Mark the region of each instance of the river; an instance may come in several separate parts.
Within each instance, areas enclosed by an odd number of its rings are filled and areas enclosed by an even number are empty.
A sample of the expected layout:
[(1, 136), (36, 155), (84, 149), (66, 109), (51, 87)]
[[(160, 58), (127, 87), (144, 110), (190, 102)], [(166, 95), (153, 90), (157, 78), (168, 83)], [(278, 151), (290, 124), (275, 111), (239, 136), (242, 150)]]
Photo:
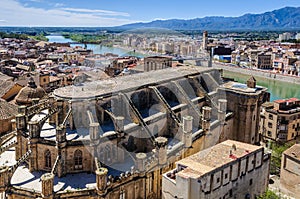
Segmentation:
[[(271, 101), (279, 99), (296, 97), (300, 99), (300, 86), (296, 84), (288, 83), (275, 80), (267, 79), (259, 77), (255, 77), (257, 81), (257, 84), (261, 86), (267, 87), (269, 92), (271, 93)], [(144, 57), (144, 55), (138, 53), (128, 52), (127, 50), (120, 48), (112, 47), (108, 47), (100, 45), (94, 44), (87, 44), (87, 49), (89, 49), (93, 50), (94, 54), (99, 54), (112, 53), (116, 54), (120, 56), (132, 55), (133, 56)], [(241, 83), (245, 83), (250, 76), (248, 75), (226, 71), (224, 71), (224, 76), (226, 77), (233, 78), (237, 81)], [(50, 35), (46, 37), (48, 38), (50, 43), (51, 42), (63, 43), (74, 42), (70, 39), (64, 38), (63, 36), (59, 35)], [(84, 44), (72, 44), (71, 47), (78, 46), (84, 46)]]
[[(284, 82), (277, 80), (268, 79), (260, 77), (254, 77), (257, 81), (257, 85), (264, 86), (262, 87), (267, 87), (269, 92), (271, 93), (271, 97), (270, 101), (273, 101), (279, 99), (283, 99), (295, 97), (300, 99), (300, 88), (299, 84), (296, 84)], [(251, 75), (247, 75), (233, 72), (225, 71), (224, 72), (224, 77), (234, 78), (237, 81), (241, 83), (245, 83), (250, 76)]]
[[(122, 57), (123, 56), (134, 56), (142, 58), (146, 56), (140, 53), (129, 51), (125, 49), (113, 47), (109, 47), (97, 44), (87, 44), (87, 49), (92, 50), (94, 54), (99, 54), (112, 53)], [(73, 40), (66, 38), (60, 35), (48, 35), (47, 37), (49, 40), (49, 42), (63, 43), (74, 42)], [(79, 46), (84, 47), (84, 44), (71, 44), (71, 47)]]

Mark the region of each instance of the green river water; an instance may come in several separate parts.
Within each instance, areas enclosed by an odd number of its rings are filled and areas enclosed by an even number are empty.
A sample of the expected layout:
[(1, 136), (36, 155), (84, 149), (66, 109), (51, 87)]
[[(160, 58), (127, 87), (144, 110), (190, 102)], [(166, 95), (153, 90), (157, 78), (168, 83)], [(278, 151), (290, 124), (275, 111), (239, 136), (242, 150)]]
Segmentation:
[[(268, 79), (260, 77), (255, 77), (257, 81), (257, 85), (265, 87), (267, 87), (269, 92), (271, 93), (271, 97), (270, 101), (276, 100), (279, 99), (283, 99), (295, 97), (300, 99), (300, 85), (286, 82), (284, 82), (277, 80)], [(237, 73), (227, 71), (223, 71), (224, 77), (232, 78), (236, 81), (240, 82), (241, 83), (246, 83), (247, 79), (249, 79), (250, 75), (248, 75)]]

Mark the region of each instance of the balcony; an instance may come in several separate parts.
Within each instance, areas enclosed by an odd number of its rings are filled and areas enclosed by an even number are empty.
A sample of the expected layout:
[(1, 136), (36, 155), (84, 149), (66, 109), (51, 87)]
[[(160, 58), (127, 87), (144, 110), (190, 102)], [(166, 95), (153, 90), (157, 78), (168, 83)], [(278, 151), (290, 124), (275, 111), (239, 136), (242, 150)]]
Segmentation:
[(289, 126), (281, 124), (277, 126), (279, 127), (277, 128), (279, 132), (280, 131), (287, 131), (288, 127)]

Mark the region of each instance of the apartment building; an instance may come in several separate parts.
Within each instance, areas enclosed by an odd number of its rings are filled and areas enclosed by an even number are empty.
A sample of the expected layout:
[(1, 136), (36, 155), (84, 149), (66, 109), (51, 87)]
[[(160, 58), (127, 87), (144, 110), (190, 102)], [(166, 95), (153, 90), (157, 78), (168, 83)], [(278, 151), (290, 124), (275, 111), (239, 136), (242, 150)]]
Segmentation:
[(286, 99), (276, 100), (273, 102), (267, 102), (262, 105), (261, 115), (260, 113), (261, 118), (260, 119), (259, 132), (264, 142), (269, 140), (285, 142), (295, 139), (296, 137), (300, 135), (300, 100), (296, 98), (292, 98), (290, 99)]

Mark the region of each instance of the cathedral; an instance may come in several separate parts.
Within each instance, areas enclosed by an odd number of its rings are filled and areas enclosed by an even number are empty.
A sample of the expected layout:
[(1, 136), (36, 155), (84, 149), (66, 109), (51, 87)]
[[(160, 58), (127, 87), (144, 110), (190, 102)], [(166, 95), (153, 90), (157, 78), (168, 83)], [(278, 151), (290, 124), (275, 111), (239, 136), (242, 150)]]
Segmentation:
[(43, 90), (34, 86), (32, 79), (28, 84), (31, 90), (27, 89), (17, 97), (18, 109), (16, 119), (12, 121), (12, 132), (1, 137), (0, 180), (0, 188), (3, 198), (16, 199), (39, 198), (52, 199), (56, 198), (103, 199), (120, 198), (125, 199), (162, 198), (162, 174), (175, 168), (175, 162), (228, 139), (254, 144), (259, 143), (258, 128), (260, 107), (264, 102), (269, 101), (270, 96), (266, 88), (256, 85), (255, 78), (250, 78), (246, 85), (223, 79), (221, 70), (202, 67), (178, 67), (153, 71), (64, 87), (55, 90), (51, 96), (45, 97)]

